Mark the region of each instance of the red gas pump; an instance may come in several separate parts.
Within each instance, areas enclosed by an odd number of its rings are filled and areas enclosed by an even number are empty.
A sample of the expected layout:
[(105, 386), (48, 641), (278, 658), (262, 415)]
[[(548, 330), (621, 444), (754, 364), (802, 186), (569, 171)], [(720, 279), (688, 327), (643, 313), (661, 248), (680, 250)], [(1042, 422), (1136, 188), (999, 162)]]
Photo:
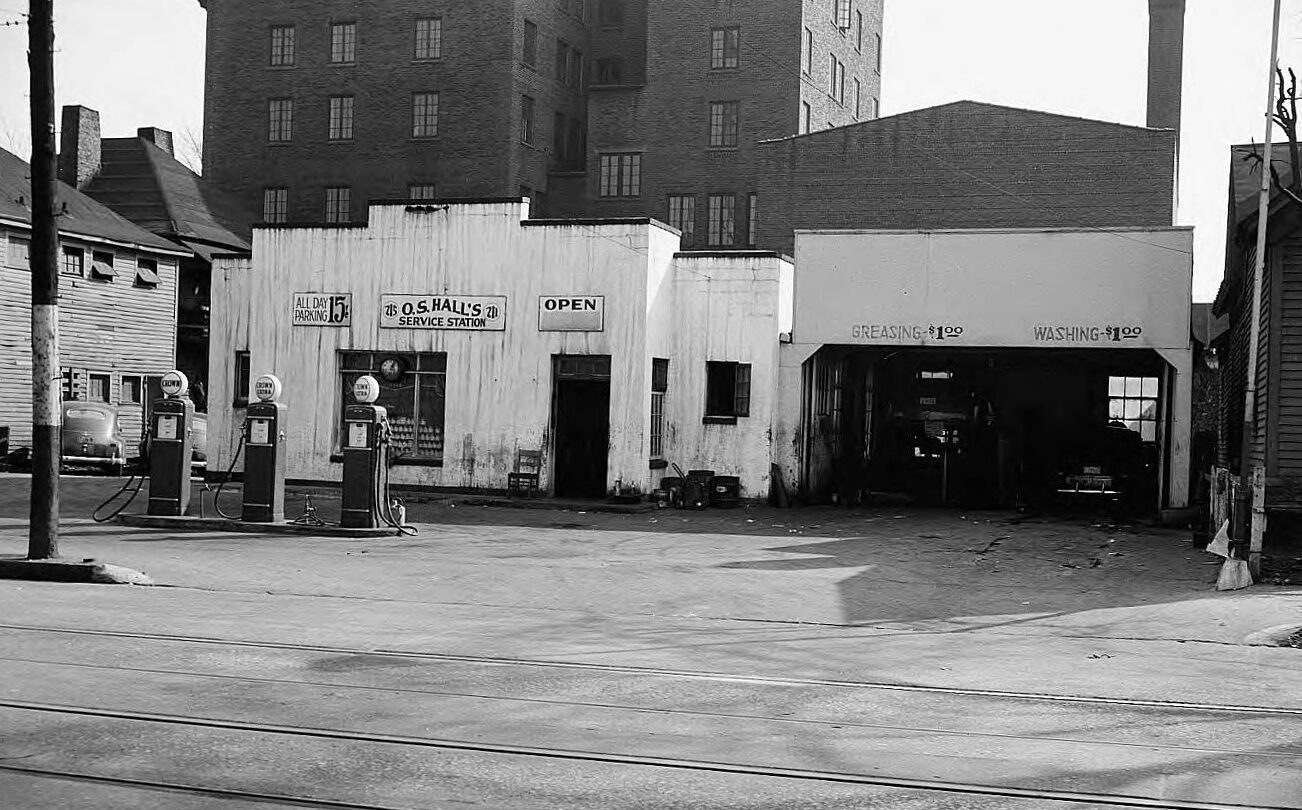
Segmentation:
[(272, 374), (258, 376), (253, 385), (254, 394), (260, 401), (247, 405), (244, 433), (245, 460), (243, 482), (243, 507), (241, 519), (246, 522), (284, 522), (284, 485), (286, 462), (284, 446), (287, 406), (279, 401), (283, 388), (281, 381)]
[(150, 422), (150, 481), (147, 513), (151, 515), (176, 516), (187, 514), (191, 500), (191, 431), (194, 420), (194, 405), (185, 395), (188, 390), (188, 379), (181, 371), (171, 371), (163, 376), (160, 384), (164, 397), (153, 403)]
[(382, 525), (381, 510), (385, 506), (381, 474), (387, 467), (388, 425), (386, 408), (374, 404), (380, 393), (379, 383), (372, 376), (364, 375), (354, 384), (353, 393), (357, 403), (345, 408), (343, 431), (343, 472), (341, 518), (340, 525), (346, 528), (373, 528)]

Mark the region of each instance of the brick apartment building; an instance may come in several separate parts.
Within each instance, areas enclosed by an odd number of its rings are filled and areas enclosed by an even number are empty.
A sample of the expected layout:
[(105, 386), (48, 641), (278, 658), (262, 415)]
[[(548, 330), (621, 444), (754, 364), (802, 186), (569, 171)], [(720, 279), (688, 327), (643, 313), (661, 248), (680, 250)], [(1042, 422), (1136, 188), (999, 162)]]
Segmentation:
[(749, 3), (684, 0), (526, 0), (479, 2), (380, 0), (362, 5), (338, 0), (199, 0), (208, 11), (204, 147), (205, 178), (237, 195), (270, 222), (345, 222), (363, 219), (369, 199), (530, 195), (536, 216), (655, 216), (683, 229), (687, 247), (744, 247), (754, 245), (758, 142), (876, 117), (880, 88), (882, 0), (755, 0)]

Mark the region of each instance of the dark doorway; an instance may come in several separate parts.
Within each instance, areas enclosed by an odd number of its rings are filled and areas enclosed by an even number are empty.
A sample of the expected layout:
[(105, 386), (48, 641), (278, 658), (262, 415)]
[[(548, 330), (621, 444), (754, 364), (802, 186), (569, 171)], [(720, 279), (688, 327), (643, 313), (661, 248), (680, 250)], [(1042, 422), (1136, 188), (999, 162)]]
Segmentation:
[(554, 488), (556, 497), (605, 497), (609, 442), (610, 358), (604, 355), (583, 356), (561, 355), (554, 358)]

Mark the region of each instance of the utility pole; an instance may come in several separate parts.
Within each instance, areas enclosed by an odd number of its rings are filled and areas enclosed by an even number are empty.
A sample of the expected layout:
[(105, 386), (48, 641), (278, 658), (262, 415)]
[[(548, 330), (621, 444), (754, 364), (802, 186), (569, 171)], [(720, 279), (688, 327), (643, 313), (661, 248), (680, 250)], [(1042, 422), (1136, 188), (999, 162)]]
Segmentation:
[(60, 427), (61, 419), (58, 329), (58, 237), (55, 219), (56, 191), (54, 90), (53, 75), (53, 0), (29, 0), (29, 50), (31, 141), (31, 207), (32, 237), (30, 242), (32, 367), (32, 410), (33, 422), (31, 492), (28, 558), (36, 560), (58, 558)]
[(1272, 150), (1272, 130), (1275, 105), (1275, 83), (1277, 68), (1281, 2), (1274, 0), (1265, 114), (1264, 159), (1261, 166), (1261, 179), (1254, 264), (1248, 360), (1246, 370), (1245, 399), (1240, 456), (1239, 492), (1240, 506), (1237, 541), (1249, 540), (1248, 559), (1249, 569), (1254, 578), (1259, 576), (1262, 550), (1262, 538), (1260, 533), (1252, 530), (1253, 521), (1250, 513), (1252, 496), (1249, 490), (1252, 473), (1250, 457), (1256, 438), (1256, 414), (1257, 372), (1261, 308), (1261, 294), (1264, 273), (1270, 199)]

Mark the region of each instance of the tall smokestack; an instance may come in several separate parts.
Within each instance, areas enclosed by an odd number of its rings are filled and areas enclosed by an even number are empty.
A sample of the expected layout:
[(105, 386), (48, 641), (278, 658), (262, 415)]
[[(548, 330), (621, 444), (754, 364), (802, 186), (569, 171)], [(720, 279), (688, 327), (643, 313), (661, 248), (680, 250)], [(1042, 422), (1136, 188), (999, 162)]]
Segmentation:
[(1185, 0), (1149, 0), (1150, 25), (1148, 51), (1147, 121), (1148, 127), (1179, 130), (1181, 117), (1182, 72), (1184, 33)]

